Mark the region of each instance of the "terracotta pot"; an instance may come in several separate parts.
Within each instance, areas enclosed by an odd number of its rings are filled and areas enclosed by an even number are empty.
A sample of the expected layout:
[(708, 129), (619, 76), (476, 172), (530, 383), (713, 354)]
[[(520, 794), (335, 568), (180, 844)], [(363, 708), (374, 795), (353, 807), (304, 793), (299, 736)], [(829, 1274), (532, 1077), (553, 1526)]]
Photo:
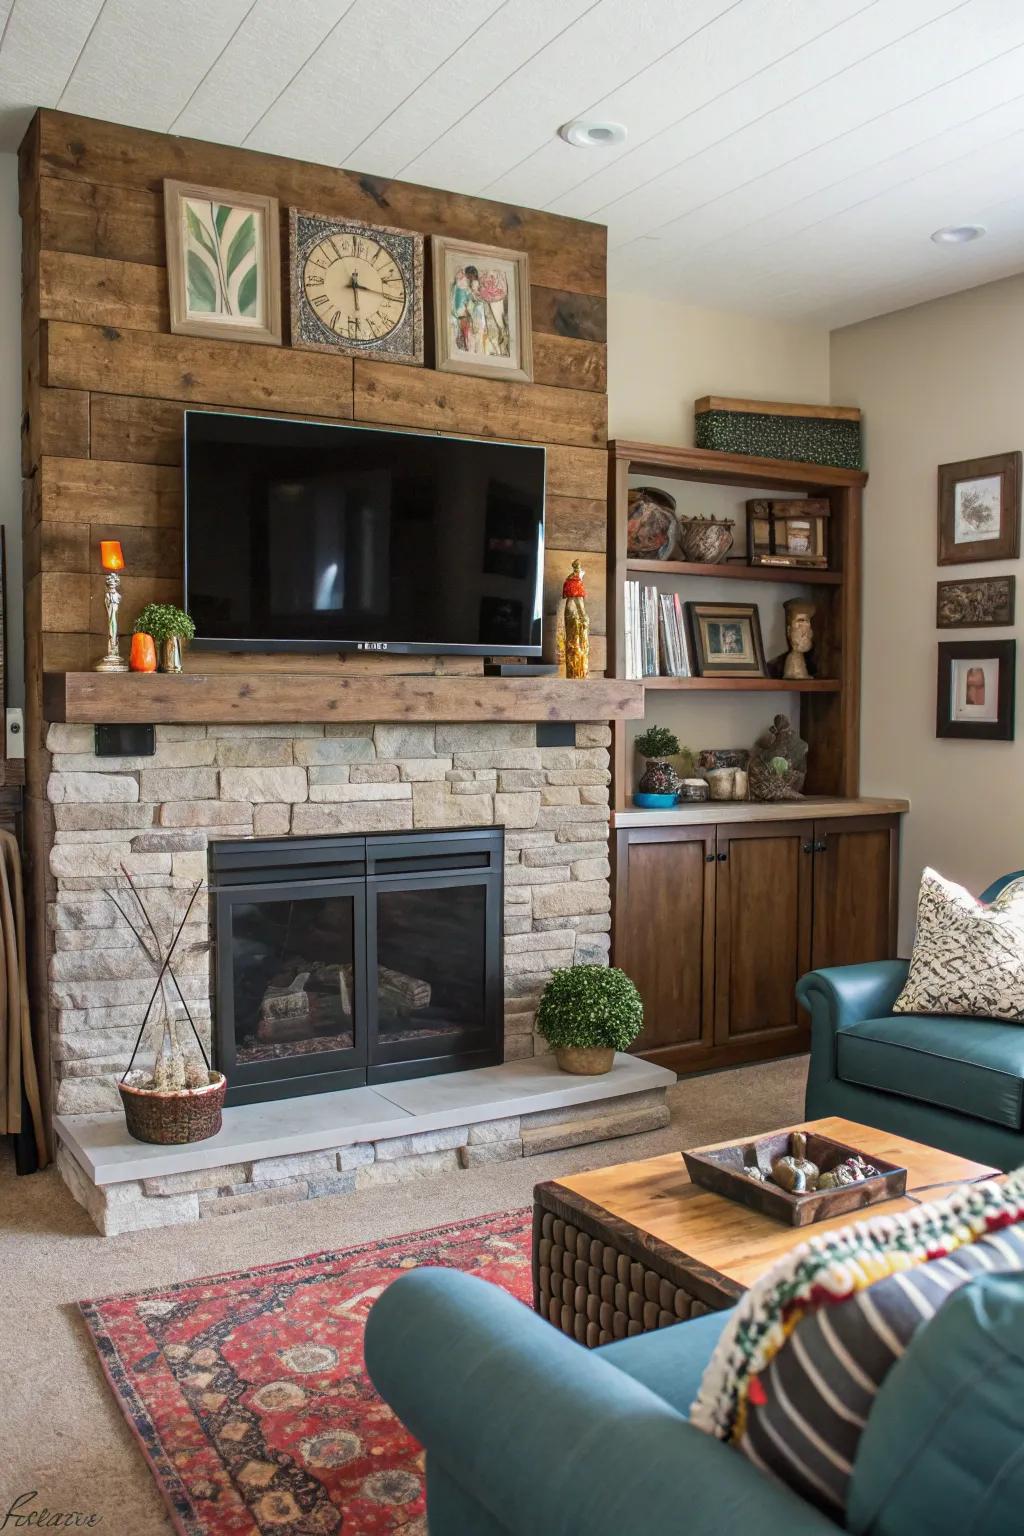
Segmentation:
[(615, 1054), (613, 1048), (599, 1047), (562, 1047), (555, 1050), (556, 1061), (562, 1070), (578, 1075), (601, 1075), (611, 1070)]
[(147, 673), (156, 671), (157, 665), (157, 657), (155, 641), (151, 635), (144, 633), (134, 633), (131, 642), (129, 664), (131, 671)]

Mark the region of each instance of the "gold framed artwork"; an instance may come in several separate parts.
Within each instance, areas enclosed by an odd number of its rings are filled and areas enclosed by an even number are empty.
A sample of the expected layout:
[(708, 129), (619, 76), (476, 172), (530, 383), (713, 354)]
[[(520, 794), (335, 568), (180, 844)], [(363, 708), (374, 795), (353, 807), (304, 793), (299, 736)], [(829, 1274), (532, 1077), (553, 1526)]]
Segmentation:
[(704, 676), (762, 677), (766, 675), (765, 659), (757, 604), (696, 602), (686, 604), (698, 674)]
[(171, 333), (281, 345), (282, 331), (278, 201), (271, 197), (166, 180), (163, 185)]
[(528, 254), (442, 236), (432, 237), (432, 267), (435, 328), (435, 367), (439, 370), (514, 381), (533, 381), (533, 368)]
[(291, 337), (293, 347), (419, 366), (423, 365), (423, 235), (389, 226), (378, 226), (291, 209), (289, 214)]

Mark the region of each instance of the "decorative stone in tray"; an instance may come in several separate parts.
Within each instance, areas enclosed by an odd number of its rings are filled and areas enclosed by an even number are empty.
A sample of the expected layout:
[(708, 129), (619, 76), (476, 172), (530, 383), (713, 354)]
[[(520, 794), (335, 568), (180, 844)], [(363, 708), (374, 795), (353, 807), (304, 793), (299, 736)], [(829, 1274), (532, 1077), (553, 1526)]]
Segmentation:
[(724, 1146), (682, 1152), (691, 1182), (788, 1225), (800, 1227), (853, 1212), (879, 1202), (901, 1197), (906, 1191), (907, 1170), (816, 1133), (784, 1131)]

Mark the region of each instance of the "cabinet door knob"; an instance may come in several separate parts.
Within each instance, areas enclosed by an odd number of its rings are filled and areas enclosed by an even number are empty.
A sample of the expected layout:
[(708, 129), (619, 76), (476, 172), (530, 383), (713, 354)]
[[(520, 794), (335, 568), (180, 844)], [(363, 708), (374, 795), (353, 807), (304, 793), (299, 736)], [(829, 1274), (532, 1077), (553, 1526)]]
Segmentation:
[(716, 862), (716, 855), (713, 853), (709, 853), (705, 855), (705, 862), (710, 864)]
[(826, 852), (828, 847), (826, 840), (820, 840), (815, 843), (815, 851), (822, 853)]
[(809, 841), (802, 844), (802, 849), (803, 853), (809, 855), (814, 853), (816, 846), (814, 842)]
[(717, 853), (717, 862), (723, 862), (727, 861), (728, 857), (728, 853), (724, 851)]

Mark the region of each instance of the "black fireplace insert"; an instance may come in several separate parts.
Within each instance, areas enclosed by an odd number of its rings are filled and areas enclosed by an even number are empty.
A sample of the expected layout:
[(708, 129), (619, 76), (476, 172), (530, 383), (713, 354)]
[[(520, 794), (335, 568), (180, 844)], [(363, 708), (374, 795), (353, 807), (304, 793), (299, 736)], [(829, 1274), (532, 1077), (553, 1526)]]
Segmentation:
[(209, 861), (216, 939), (215, 1062), (228, 1078), (227, 1104), (241, 1104), (497, 1064), (503, 1057), (503, 828), (218, 841), (209, 844)]

